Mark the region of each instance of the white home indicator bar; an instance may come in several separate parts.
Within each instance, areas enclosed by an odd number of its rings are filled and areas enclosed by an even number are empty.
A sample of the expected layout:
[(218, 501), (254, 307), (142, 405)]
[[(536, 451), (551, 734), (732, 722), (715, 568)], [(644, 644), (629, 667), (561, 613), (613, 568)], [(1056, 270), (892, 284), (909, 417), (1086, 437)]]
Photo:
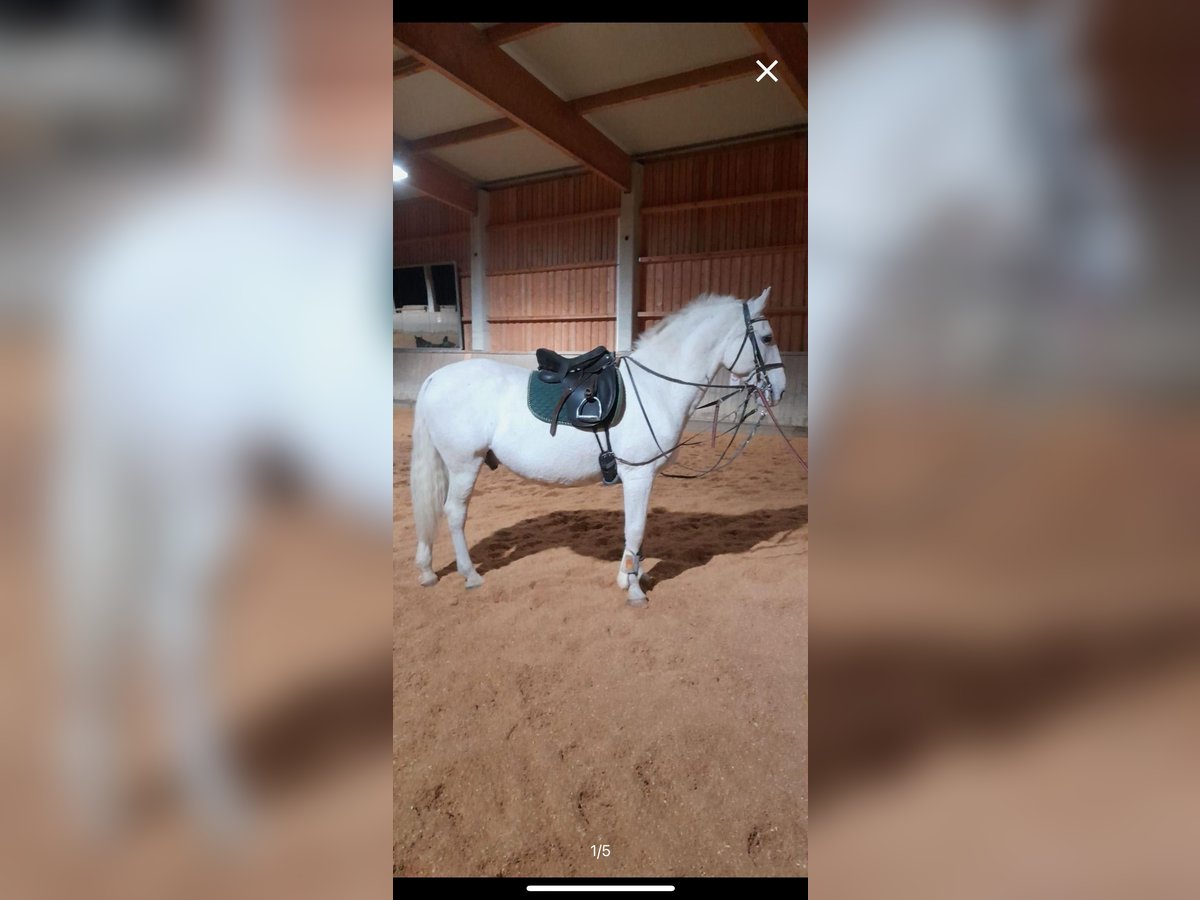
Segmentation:
[(526, 891), (657, 891), (673, 892), (675, 888), (671, 885), (527, 885)]

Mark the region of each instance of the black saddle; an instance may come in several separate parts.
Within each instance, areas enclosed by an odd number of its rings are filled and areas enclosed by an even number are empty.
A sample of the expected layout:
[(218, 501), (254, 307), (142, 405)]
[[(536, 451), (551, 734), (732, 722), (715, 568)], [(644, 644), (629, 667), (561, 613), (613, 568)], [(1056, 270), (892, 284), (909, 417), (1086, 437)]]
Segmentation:
[(555, 434), (560, 418), (567, 424), (580, 428), (592, 429), (603, 428), (610, 424), (618, 408), (620, 397), (620, 378), (615, 354), (600, 346), (587, 353), (573, 357), (566, 357), (544, 348), (535, 351), (539, 367), (537, 378), (544, 383), (561, 385), (561, 395), (550, 418), (551, 436)]
[(592, 366), (611, 355), (604, 346), (599, 346), (588, 352), (574, 357), (566, 357), (546, 348), (537, 349), (536, 354), (539, 369), (538, 378), (545, 383), (561, 383), (567, 375)]

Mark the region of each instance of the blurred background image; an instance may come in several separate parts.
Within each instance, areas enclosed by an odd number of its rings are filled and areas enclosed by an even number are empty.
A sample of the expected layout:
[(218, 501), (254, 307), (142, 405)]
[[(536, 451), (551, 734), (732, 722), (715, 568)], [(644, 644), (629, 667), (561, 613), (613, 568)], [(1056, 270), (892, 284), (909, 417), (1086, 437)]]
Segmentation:
[(1197, 108), (1184, 98), (1196, 82), (1195, 20), (1175, 5), (1096, 2), (889, 4), (816, 4), (811, 19), (810, 451), (813, 463), (813, 679), (814, 881), (828, 896), (1192, 896), (1198, 879), (1189, 827), (1200, 811), (1193, 755), (1200, 673), (1197, 666), (1196, 362)]
[(0, 892), (7, 896), (102, 895), (347, 896), (388, 890), (391, 468), (388, 286), (390, 102), (386, 87), (386, 10), (376, 3), (253, 2), (8, 4), (0, 28), (0, 430), (3, 713), (7, 736), (0, 751)]

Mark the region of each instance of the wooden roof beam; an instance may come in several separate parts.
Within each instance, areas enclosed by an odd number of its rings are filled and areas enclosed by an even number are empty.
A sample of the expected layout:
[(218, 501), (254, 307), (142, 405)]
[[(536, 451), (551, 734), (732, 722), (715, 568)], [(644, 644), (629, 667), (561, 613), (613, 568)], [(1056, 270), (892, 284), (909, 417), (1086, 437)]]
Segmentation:
[[(497, 46), (511, 42), (554, 26), (561, 23), (500, 23), (481, 30)], [(393, 76), (394, 80), (423, 71), (427, 68), (421, 61), (412, 57), (404, 57), (393, 61)], [(401, 43), (394, 37), (394, 46), (402, 47)]]
[(581, 114), (706, 86), (757, 74), (756, 56), (750, 56), (699, 68), (579, 98), (570, 102), (571, 107)]
[(399, 138), (394, 138), (394, 151), (399, 154), (399, 163), (409, 176), (405, 182), (423, 194), (446, 204), (474, 215), (478, 207), (476, 186), (435, 161), (412, 152), (408, 144)]
[(409, 145), (414, 152), (423, 152), (443, 147), (467, 142), (518, 129), (520, 125), (505, 118), (483, 122), (479, 124), (410, 141)]
[(482, 30), (483, 34), (497, 46), (514, 41), (549, 28), (554, 27), (561, 23), (498, 23)]
[[(750, 56), (651, 80), (579, 98), (568, 102), (569, 107), (581, 115), (605, 109), (749, 76), (754, 76), (761, 71), (756, 65), (757, 56)], [(516, 129), (519, 125), (507, 119), (497, 119), (464, 128), (432, 135), (410, 142), (412, 149), (419, 152), (475, 140)]]
[(474, 27), (463, 23), (399, 23), (394, 26), (394, 37), (406, 46), (411, 54), (498, 110), (503, 115), (537, 134), (549, 143), (627, 192), (632, 185), (632, 160), (625, 152)]
[(808, 31), (804, 23), (746, 23), (747, 28), (762, 48), (769, 60), (779, 59), (779, 77), (807, 110)]

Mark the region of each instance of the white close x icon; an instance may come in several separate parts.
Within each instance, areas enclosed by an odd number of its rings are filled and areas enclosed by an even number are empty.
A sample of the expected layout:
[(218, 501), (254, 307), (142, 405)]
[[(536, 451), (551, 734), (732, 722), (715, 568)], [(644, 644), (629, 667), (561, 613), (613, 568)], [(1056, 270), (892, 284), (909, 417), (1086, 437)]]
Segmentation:
[(778, 82), (779, 79), (770, 71), (778, 64), (778, 60), (774, 60), (769, 66), (765, 65), (762, 61), (756, 60), (758, 66), (764, 71), (756, 78), (756, 82), (760, 82), (764, 76), (769, 76), (773, 81)]

